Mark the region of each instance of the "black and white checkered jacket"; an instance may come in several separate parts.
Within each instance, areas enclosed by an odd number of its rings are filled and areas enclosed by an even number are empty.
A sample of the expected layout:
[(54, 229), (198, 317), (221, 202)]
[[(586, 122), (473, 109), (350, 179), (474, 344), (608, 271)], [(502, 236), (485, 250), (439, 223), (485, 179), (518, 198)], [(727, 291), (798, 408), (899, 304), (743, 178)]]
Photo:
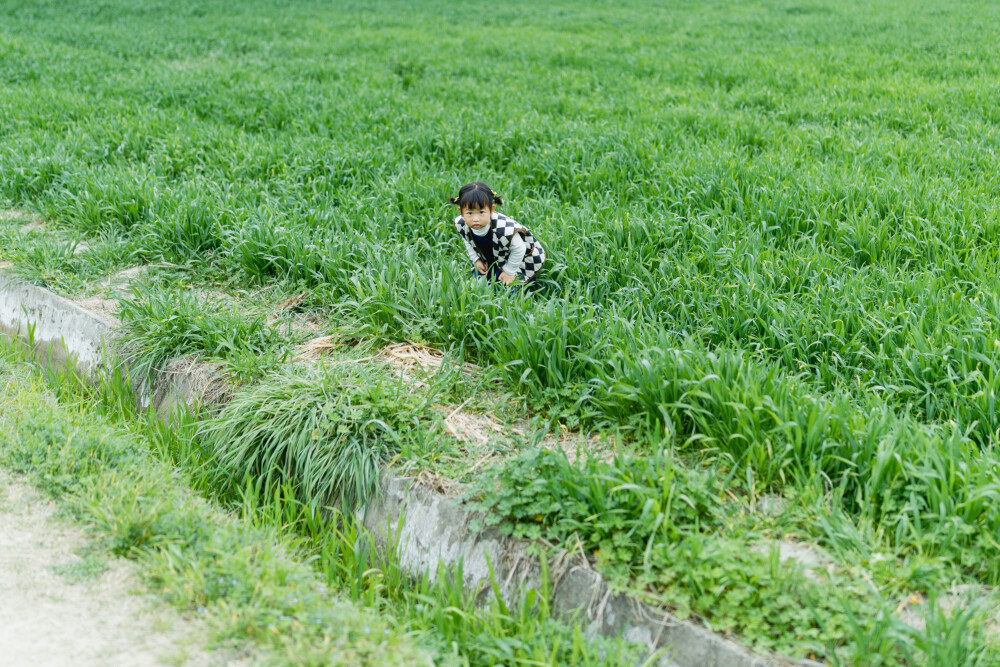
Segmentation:
[[(510, 241), (515, 234), (520, 234), (525, 241), (526, 251), (518, 270), (517, 278), (526, 281), (534, 277), (542, 267), (546, 258), (544, 250), (526, 227), (502, 214), (494, 212), (491, 218), (490, 231), (496, 263), (500, 266), (506, 264), (510, 251)], [(471, 230), (459, 215), (454, 220), (455, 227), (463, 241), (471, 262), (475, 264), (474, 257), (485, 260), (476, 247)]]

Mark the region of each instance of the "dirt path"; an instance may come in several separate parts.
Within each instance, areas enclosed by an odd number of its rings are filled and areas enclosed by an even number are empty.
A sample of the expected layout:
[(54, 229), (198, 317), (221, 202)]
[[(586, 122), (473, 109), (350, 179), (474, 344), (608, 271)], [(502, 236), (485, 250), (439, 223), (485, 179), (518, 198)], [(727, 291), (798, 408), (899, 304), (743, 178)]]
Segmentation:
[(138, 584), (130, 563), (121, 559), (84, 558), (79, 555), (88, 542), (83, 530), (53, 515), (57, 508), (40, 497), (36, 491), (0, 469), (0, 667), (60, 667), (185, 665), (190, 667), (243, 664), (230, 656), (204, 651), (204, 631), (149, 598), (131, 593)]

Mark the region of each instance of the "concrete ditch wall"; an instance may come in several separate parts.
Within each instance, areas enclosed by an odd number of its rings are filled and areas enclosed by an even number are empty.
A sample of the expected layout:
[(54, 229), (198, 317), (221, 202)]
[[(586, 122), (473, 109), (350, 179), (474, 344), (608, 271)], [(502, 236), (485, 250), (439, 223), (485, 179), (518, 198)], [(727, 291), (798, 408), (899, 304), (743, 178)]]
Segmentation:
[[(415, 575), (436, 576), (439, 565), (450, 566), (462, 561), (465, 586), (485, 598), (493, 594), (488, 580), (490, 564), (503, 599), (515, 604), (524, 589), (540, 587), (541, 569), (538, 557), (531, 554), (531, 543), (500, 535), (496, 530), (473, 531), (470, 526), (473, 516), (455, 501), (415, 484), (413, 480), (383, 473), (379, 496), (363, 513), (365, 526), (382, 546), (397, 545), (402, 566)], [(652, 653), (664, 652), (655, 664), (665, 667), (754, 667), (819, 664), (776, 656), (763, 657), (694, 624), (677, 620), (662, 610), (621, 593), (615, 593), (585, 559), (562, 552), (548, 559), (553, 611), (582, 625), (588, 634), (619, 637), (644, 646)], [(79, 371), (94, 377), (108, 368), (103, 346), (115, 336), (113, 328), (93, 314), (52, 293), (0, 274), (0, 330), (24, 338), (32, 331), (37, 355), (63, 365), (68, 361), (75, 362)], [(165, 415), (173, 405), (192, 405), (225, 398), (215, 385), (205, 381), (205, 369), (189, 362), (176, 365), (155, 380), (153, 397), (146, 398)]]
[(106, 343), (110, 342), (112, 330), (102, 321), (73, 303), (41, 288), (17, 280), (0, 273), (0, 332), (33, 341), (35, 354), (41, 362), (65, 369), (68, 362), (87, 374), (99, 373), (105, 366), (104, 350)]

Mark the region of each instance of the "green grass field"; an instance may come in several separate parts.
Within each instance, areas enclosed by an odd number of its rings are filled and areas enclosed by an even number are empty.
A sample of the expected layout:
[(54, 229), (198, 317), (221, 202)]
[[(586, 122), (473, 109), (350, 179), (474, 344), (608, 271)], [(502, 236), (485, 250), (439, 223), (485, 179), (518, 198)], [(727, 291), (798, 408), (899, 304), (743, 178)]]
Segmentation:
[[(18, 219), (3, 223), (3, 256), (20, 274), (68, 294), (92, 293), (99, 277), (138, 264), (177, 265), (133, 295), (132, 330), (144, 332), (149, 362), (192, 350), (225, 358), (250, 382), (265, 376), (287, 356), (279, 337), (253, 321), (232, 341), (225, 320), (162, 335), (178, 290), (193, 286), (270, 294), (275, 301), (306, 292), (300, 307), (358, 338), (423, 341), (480, 364), (527, 415), (617, 439), (618, 458), (577, 464), (532, 449), (482, 479), (478, 502), (514, 533), (583, 545), (609, 577), (758, 647), (858, 664), (1000, 664), (995, 644), (1000, 538), (1000, 197), (1000, 4), (985, 2), (585, 2), (156, 3), (140, 2), (19, 2), (0, 7), (0, 205), (38, 212), (48, 223), (45, 233), (20, 233)], [(504, 212), (532, 228), (550, 256), (538, 292), (522, 299), (472, 285), (446, 199), (471, 180), (485, 180), (506, 198)], [(785, 536), (818, 544), (837, 560), (841, 582), (810, 583), (745, 548), (748, 541)], [(945, 614), (929, 602), (925, 628), (900, 628), (891, 614), (908, 595), (931, 601), (971, 589), (964, 613)], [(777, 517), (755, 511), (761, 497), (786, 500)]]

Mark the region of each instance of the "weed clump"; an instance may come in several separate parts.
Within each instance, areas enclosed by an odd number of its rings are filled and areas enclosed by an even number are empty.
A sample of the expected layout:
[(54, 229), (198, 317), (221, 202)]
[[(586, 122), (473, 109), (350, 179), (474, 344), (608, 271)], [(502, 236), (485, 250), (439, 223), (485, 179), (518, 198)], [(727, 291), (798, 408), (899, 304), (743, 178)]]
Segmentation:
[(241, 485), (247, 480), (256, 480), (265, 496), (285, 483), (295, 488), (299, 497), (316, 511), (331, 504), (348, 513), (366, 502), (378, 489), (379, 469), (409, 445), (441, 433), (440, 414), (429, 407), (425, 399), (414, 396), (366, 369), (344, 364), (306, 372), (274, 374), (258, 385), (236, 395), (203, 430), (206, 446), (214, 450), (219, 466), (232, 484)]
[(205, 302), (187, 291), (174, 291), (154, 284), (146, 287), (132, 286), (130, 295), (119, 299), (120, 304), (119, 315), (124, 326), (121, 345), (123, 360), (134, 377), (142, 382), (151, 382), (169, 361), (187, 354), (224, 361), (236, 383), (258, 377), (291, 356), (288, 337), (269, 325), (263, 317), (249, 317), (227, 310), (224, 304), (209, 300)]

